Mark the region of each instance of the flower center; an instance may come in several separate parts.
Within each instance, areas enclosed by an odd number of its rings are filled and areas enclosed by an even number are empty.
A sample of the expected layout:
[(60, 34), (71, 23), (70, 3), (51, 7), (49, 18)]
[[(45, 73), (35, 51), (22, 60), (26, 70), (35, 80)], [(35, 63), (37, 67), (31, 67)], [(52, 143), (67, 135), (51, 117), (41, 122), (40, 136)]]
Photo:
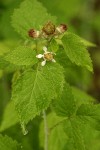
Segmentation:
[(51, 61), (53, 59), (53, 55), (50, 53), (46, 53), (45, 55), (44, 53), (44, 58), (49, 61)]

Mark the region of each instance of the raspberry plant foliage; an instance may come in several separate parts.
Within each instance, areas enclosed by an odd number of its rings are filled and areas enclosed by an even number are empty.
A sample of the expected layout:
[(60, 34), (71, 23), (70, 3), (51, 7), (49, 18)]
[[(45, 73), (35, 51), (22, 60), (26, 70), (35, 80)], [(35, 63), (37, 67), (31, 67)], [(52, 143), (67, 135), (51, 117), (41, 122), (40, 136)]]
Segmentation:
[[(0, 132), (4, 131), (8, 128), (18, 123), (21, 124), (21, 127), (25, 135), (27, 132), (25, 126), (38, 115), (41, 119), (43, 114), (43, 118), (40, 124), (39, 136), (40, 146), (46, 150), (64, 150), (66, 149), (71, 150), (86, 150), (87, 146), (85, 143), (85, 137), (82, 130), (85, 130), (85, 126), (91, 126), (97, 129), (98, 124), (100, 120), (100, 105), (95, 103), (94, 99), (85, 93), (74, 87), (69, 84), (66, 78), (66, 69), (69, 65), (81, 67), (83, 69), (85, 68), (91, 72), (93, 72), (92, 62), (87, 49), (87, 46), (91, 46), (92, 44), (67, 30), (67, 26), (63, 24), (59, 25), (57, 21), (56, 17), (50, 15), (41, 3), (36, 0), (24, 0), (21, 4), (19, 8), (15, 9), (12, 18), (12, 25), (22, 38), (22, 42), (18, 44), (18, 46), (11, 50), (4, 51), (4, 53), (0, 55), (0, 69), (9, 72), (9, 71), (14, 73), (12, 81), (12, 89), (11, 100), (5, 109), (2, 122), (0, 128)], [(0, 149), (7, 150), (18, 149), (19, 144), (9, 137), (7, 136), (0, 135)], [(44, 53), (43, 48), (48, 50)], [(41, 63), (44, 59), (45, 63)]]

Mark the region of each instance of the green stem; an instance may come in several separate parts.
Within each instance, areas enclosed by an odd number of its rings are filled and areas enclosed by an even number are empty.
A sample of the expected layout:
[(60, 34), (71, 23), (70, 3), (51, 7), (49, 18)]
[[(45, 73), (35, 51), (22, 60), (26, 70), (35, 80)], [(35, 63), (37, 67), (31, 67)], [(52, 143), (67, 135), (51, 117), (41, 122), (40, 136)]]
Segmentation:
[(46, 112), (44, 110), (43, 112), (44, 124), (44, 129), (45, 137), (44, 146), (44, 150), (48, 150), (48, 129), (46, 116)]

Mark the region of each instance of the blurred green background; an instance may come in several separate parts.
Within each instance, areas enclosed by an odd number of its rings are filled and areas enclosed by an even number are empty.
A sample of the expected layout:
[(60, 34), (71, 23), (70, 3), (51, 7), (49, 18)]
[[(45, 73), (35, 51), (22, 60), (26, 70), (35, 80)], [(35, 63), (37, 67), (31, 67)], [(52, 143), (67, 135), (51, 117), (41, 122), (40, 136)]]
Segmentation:
[[(48, 12), (55, 16), (57, 16), (58, 21), (58, 25), (60, 23), (64, 23), (68, 25), (68, 30), (73, 32), (85, 39), (96, 44), (96, 47), (88, 48), (89, 51), (93, 62), (94, 69), (94, 73), (92, 74), (90, 73), (86, 70), (79, 67), (77, 67), (67, 68), (67, 72), (66, 77), (70, 84), (74, 85), (84, 90), (94, 97), (99, 101), (100, 99), (100, 0), (38, 0), (47, 8)], [(8, 51), (14, 48), (16, 44), (18, 44), (21, 39), (19, 35), (15, 32), (11, 25), (11, 16), (13, 12), (14, 9), (18, 7), (22, 0), (0, 0), (0, 59), (2, 59), (2, 55), (3, 55)], [(14, 69), (7, 66), (7, 64), (3, 64), (4, 68), (1, 67), (1, 61), (0, 64), (0, 116), (2, 116), (3, 111), (8, 102), (10, 98), (11, 92), (11, 82), (12, 74), (14, 71)], [(30, 134), (32, 134), (31, 132), (28, 136), (32, 138), (25, 137), (23, 140), (24, 145), (26, 144), (25, 149), (28, 150), (26, 149), (32, 150), (31, 146), (35, 148), (36, 143), (38, 142), (37, 139), (33, 139), (33, 135)], [(38, 117), (35, 122), (31, 126), (34, 131), (35, 137), (38, 130)], [(13, 131), (13, 127), (12, 129), (12, 133), (10, 130), (10, 135), (15, 136), (15, 127), (14, 130), (14, 134)], [(18, 138), (22, 135), (17, 135), (16, 134), (16, 138), (18, 137)], [(30, 142), (34, 140), (34, 143)], [(96, 145), (99, 147), (100, 149), (100, 145)], [(1, 121), (2, 117), (0, 117)], [(30, 131), (30, 127), (29, 125), (29, 129)], [(17, 126), (16, 129), (17, 131)], [(31, 143), (30, 145), (28, 144)]]

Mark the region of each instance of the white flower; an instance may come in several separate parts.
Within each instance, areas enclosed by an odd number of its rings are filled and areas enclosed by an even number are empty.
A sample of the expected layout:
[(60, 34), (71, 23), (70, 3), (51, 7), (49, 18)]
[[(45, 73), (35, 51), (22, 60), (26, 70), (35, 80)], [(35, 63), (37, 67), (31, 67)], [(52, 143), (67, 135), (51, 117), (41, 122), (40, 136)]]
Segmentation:
[(44, 54), (38, 54), (36, 57), (40, 59), (41, 58), (43, 58), (43, 60), (41, 64), (43, 67), (46, 63), (46, 61), (56, 62), (54, 58), (54, 55), (57, 55), (55, 53), (47, 51), (47, 47), (43, 47)]

